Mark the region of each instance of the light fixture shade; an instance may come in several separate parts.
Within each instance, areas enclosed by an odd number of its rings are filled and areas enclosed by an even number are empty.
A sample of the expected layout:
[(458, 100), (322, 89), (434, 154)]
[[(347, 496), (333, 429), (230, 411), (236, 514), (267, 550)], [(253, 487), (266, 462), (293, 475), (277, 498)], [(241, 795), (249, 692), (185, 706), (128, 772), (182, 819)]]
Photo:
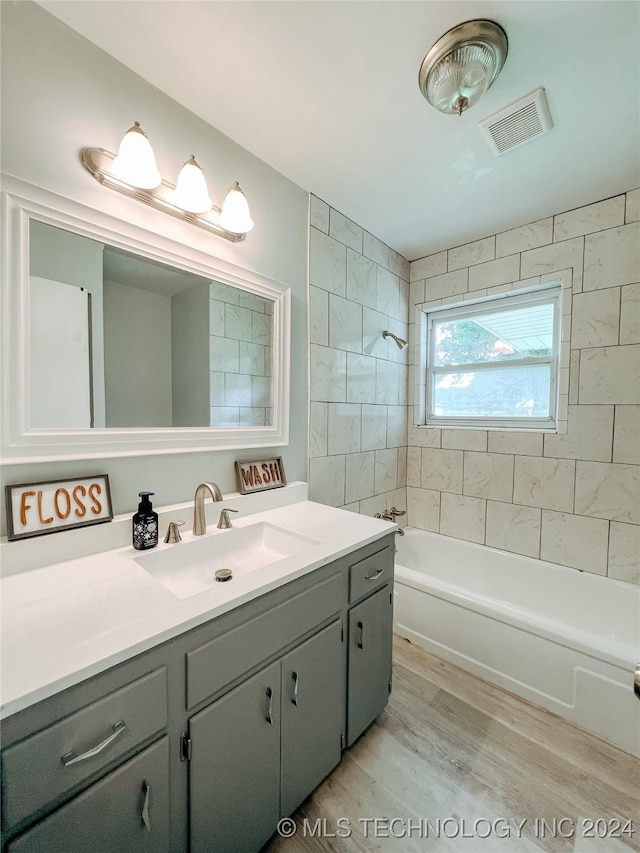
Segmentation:
[(425, 98), (440, 111), (449, 114), (460, 114), (477, 102), (493, 83), (503, 66), (508, 52), (508, 41), (504, 30), (494, 22), (486, 20), (472, 20), (452, 28), (437, 41), (426, 55), (419, 72), (419, 87)]
[(157, 168), (154, 153), (147, 137), (141, 128), (137, 120), (132, 127), (127, 130), (121, 142), (118, 155), (114, 160), (111, 167), (111, 173), (119, 180), (131, 186), (143, 189), (153, 189), (159, 186), (162, 180), (160, 173)]
[(220, 216), (216, 220), (219, 225), (229, 232), (239, 234), (244, 234), (250, 231), (254, 226), (250, 213), (248, 204), (245, 196), (237, 181), (228, 191), (225, 198)]
[(206, 213), (211, 209), (212, 205), (203, 171), (192, 154), (184, 164), (178, 176), (176, 188), (172, 195), (173, 203), (185, 211), (196, 214)]

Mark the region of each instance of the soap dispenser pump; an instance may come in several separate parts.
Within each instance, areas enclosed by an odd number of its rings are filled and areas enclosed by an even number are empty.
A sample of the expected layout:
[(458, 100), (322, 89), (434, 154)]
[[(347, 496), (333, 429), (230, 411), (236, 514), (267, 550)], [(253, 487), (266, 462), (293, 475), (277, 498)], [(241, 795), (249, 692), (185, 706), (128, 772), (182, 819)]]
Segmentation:
[(148, 499), (155, 493), (147, 491), (143, 491), (138, 494), (141, 500), (138, 506), (138, 512), (134, 514), (132, 522), (133, 534), (133, 547), (139, 550), (145, 550), (155, 547), (158, 543), (158, 515), (153, 509), (151, 501)]

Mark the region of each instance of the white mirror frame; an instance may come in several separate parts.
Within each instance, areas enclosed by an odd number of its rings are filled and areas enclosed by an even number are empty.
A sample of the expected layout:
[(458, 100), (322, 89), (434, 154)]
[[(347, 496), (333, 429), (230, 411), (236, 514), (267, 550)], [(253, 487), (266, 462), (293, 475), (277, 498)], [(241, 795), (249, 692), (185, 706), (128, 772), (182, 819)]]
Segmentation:
[[(282, 446), (289, 442), (290, 289), (279, 282), (121, 220), (9, 176), (2, 175), (1, 301), (2, 317), (0, 351), (2, 367), (0, 463), (5, 464), (208, 451)], [(29, 429), (29, 222), (37, 220), (222, 283), (274, 301), (273, 317), (272, 424), (268, 426), (217, 428), (99, 428), (72, 430)]]

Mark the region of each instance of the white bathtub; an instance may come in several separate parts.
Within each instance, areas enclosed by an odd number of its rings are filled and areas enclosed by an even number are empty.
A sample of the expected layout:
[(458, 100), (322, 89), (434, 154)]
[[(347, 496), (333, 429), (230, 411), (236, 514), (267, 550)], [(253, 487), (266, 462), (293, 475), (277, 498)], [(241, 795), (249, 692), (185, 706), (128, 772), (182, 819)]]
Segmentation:
[(629, 753), (640, 756), (640, 703), (633, 693), (633, 673), (640, 656), (640, 587), (413, 528), (405, 528), (405, 536), (396, 536), (395, 631), (421, 647), (519, 695), (608, 740)]

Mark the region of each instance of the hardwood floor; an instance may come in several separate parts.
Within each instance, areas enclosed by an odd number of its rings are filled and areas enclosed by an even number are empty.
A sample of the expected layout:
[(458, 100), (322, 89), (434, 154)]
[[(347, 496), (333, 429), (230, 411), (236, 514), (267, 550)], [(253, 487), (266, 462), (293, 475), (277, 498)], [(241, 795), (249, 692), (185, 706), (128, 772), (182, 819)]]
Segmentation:
[(640, 762), (626, 753), (509, 693), (427, 653), (397, 636), (394, 641), (394, 670), (393, 691), (387, 709), (344, 756), (341, 764), (294, 814), (295, 825), (285, 823), (283, 830), (296, 829), (291, 838), (274, 836), (262, 853), (316, 853), (323, 850), (339, 853), (421, 853), (425, 851), (538, 853), (542, 851), (569, 853), (628, 853), (640, 850)]

